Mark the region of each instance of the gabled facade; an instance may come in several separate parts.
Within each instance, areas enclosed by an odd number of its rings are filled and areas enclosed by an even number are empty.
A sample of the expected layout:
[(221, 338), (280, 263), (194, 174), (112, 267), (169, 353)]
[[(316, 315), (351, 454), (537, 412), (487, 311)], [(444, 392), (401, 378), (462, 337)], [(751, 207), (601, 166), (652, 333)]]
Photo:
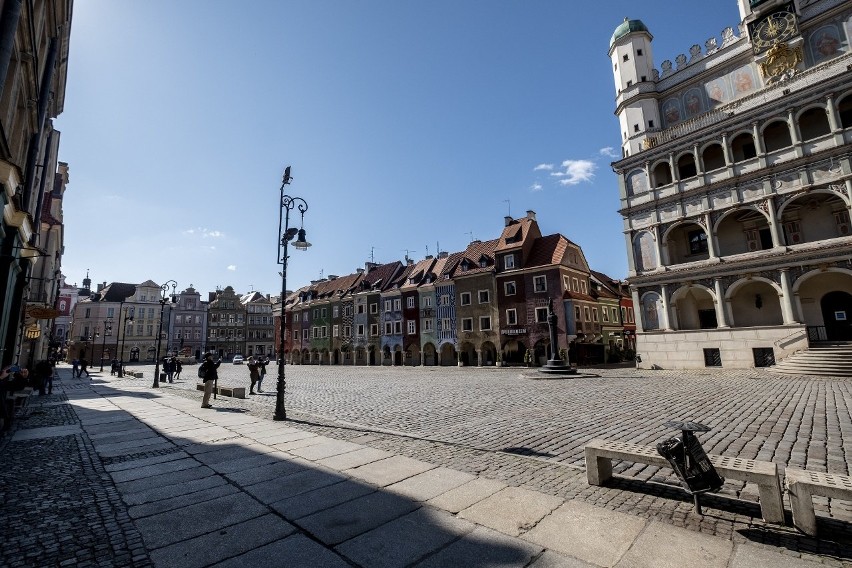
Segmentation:
[(201, 294), (191, 286), (178, 293), (176, 304), (173, 306), (169, 337), (171, 338), (170, 351), (184, 357), (193, 357), (200, 361), (203, 352), (207, 319), (206, 307), (201, 300)]
[(407, 265), (397, 272), (380, 293), (380, 312), (382, 365), (403, 365), (404, 318), (403, 313), (402, 294), (401, 287), (413, 268), (413, 264), (410, 260)]
[(425, 366), (436, 366), (440, 364), (438, 347), (439, 343), (438, 326), (438, 300), (436, 283), (443, 271), (448, 259), (448, 254), (440, 251), (433, 265), (427, 272), (418, 287), (419, 325), (421, 364)]
[(455, 284), (455, 297), (459, 360), (462, 365), (481, 366), (485, 365), (490, 366), (496, 365), (500, 344), (498, 300), (496, 292), (495, 267), (495, 251), (500, 239), (494, 239), (486, 242), (476, 241), (472, 242), (452, 268), (452, 279)]
[(420, 329), (421, 327), (419, 287), (430, 273), (435, 263), (434, 257), (429, 256), (414, 264), (405, 278), (405, 282), (401, 285), (402, 301), (403, 333), (403, 342), (404, 364), (410, 366), (417, 366), (423, 364)]
[(464, 253), (458, 252), (449, 255), (435, 284), (436, 306), (436, 317), (437, 323), (436, 334), (438, 343), (437, 348), (437, 354), (440, 365), (444, 366), (455, 365), (459, 363), (456, 306), (456, 288), (452, 276), (452, 270), (461, 259)]
[(245, 349), (244, 356), (249, 357), (274, 357), (274, 326), (272, 312), (272, 303), (270, 297), (255, 291), (241, 297), (240, 302), (245, 310)]
[(230, 360), (236, 354), (245, 355), (245, 308), (241, 302), (240, 297), (230, 285), (223, 290), (219, 290), (213, 294), (208, 306), (208, 333), (207, 342), (208, 350), (225, 360)]

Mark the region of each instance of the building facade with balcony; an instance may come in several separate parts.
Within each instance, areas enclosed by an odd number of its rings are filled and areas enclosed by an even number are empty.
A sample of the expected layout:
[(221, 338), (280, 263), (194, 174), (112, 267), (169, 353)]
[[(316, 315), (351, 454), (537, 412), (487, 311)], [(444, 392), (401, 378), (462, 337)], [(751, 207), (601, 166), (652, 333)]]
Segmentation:
[(193, 357), (197, 360), (201, 359), (204, 348), (207, 314), (205, 305), (201, 300), (201, 294), (191, 286), (178, 293), (177, 301), (173, 307), (169, 331), (170, 343), (169, 350), (183, 357)]
[(209, 294), (209, 301), (207, 315), (207, 350), (214, 353), (217, 357), (227, 360), (231, 360), (235, 354), (245, 355), (245, 306), (240, 302), (240, 297), (230, 285), (225, 288)]
[(690, 368), (709, 366), (740, 368), (766, 365), (807, 348), (809, 339), (852, 340), (852, 239), (849, 222), (852, 199), (852, 83), (848, 80), (852, 57), (852, 4), (840, 1), (738, 0), (740, 24), (698, 46), (655, 69), (650, 32), (640, 20), (626, 20), (613, 33), (609, 51), (614, 77), (623, 158), (612, 165), (618, 176), (633, 302), (638, 313), (637, 347), (643, 367)]

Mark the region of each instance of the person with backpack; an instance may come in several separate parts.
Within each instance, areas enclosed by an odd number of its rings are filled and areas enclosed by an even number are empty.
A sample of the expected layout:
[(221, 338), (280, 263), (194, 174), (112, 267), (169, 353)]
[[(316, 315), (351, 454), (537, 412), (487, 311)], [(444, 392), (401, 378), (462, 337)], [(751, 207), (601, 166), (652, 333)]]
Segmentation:
[(258, 361), (259, 373), (260, 377), (257, 383), (257, 392), (262, 393), (264, 392), (261, 387), (266, 374), (266, 367), (269, 362), (269, 358), (261, 357)]
[(254, 357), (250, 357), (247, 365), (250, 375), (250, 390), (249, 394), (256, 394), (254, 389), (260, 378), (258, 361), (256, 361)]
[(221, 363), (221, 359), (214, 363), (212, 353), (205, 354), (205, 360), (199, 368), (199, 377), (203, 379), (204, 387), (204, 393), (201, 408), (212, 408), (212, 404), (210, 404), (210, 397), (213, 392), (214, 386), (218, 379), (218, 374), (217, 370)]

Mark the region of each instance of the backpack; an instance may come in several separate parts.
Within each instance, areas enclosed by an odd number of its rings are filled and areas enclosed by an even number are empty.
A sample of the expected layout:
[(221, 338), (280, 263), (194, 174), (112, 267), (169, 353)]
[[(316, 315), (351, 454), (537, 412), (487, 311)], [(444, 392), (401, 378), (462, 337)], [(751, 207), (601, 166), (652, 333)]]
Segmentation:
[(202, 380), (205, 376), (206, 366), (206, 364), (201, 364), (198, 369), (197, 374), (198, 378), (202, 378)]

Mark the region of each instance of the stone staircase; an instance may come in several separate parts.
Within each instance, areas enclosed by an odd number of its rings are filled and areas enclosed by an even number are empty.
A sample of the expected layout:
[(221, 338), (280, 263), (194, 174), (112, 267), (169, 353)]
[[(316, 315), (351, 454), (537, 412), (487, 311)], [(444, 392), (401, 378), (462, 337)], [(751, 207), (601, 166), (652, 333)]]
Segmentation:
[(834, 343), (818, 343), (813, 345), (807, 350), (788, 357), (770, 369), (774, 372), (792, 375), (832, 376), (843, 377), (852, 377), (852, 342), (838, 342)]

